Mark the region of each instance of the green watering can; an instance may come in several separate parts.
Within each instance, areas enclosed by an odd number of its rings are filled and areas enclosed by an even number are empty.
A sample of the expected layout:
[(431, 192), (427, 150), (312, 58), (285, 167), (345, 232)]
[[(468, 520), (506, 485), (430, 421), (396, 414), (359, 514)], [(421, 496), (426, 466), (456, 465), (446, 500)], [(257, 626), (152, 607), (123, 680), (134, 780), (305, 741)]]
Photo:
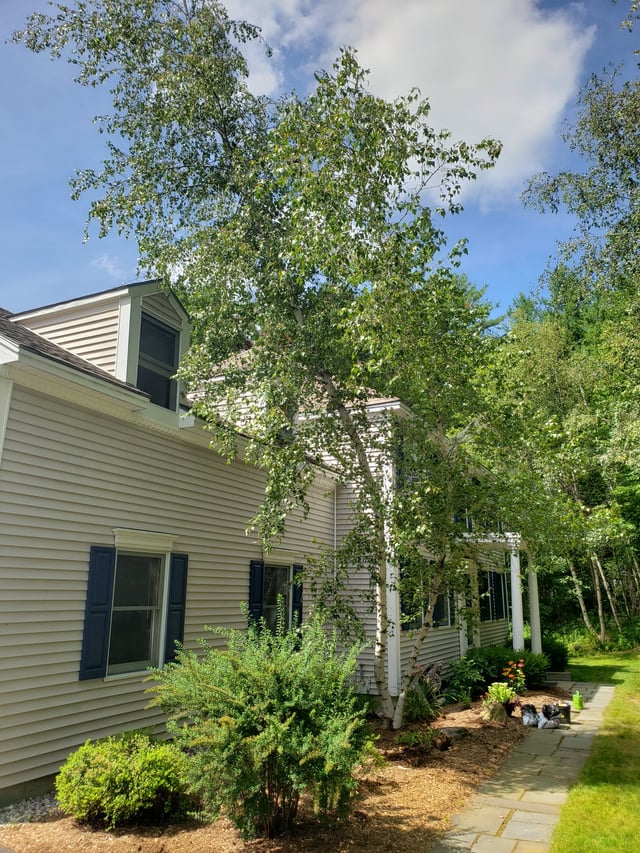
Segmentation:
[(579, 691), (575, 691), (573, 695), (573, 708), (576, 710), (582, 710), (584, 707), (583, 697)]

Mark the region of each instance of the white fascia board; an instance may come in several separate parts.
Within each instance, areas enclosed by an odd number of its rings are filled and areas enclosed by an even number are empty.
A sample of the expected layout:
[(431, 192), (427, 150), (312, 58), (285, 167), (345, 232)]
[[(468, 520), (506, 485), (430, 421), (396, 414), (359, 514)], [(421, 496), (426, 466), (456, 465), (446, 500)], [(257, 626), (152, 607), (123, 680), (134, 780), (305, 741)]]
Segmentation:
[(0, 372), (0, 468), (2, 464), (2, 458), (7, 425), (11, 401), (13, 382), (5, 377)]
[(125, 294), (119, 299), (118, 314), (118, 328), (116, 342), (116, 355), (115, 376), (122, 381), (127, 381), (129, 365), (133, 362), (137, 365), (137, 347), (134, 354), (131, 353), (131, 343), (132, 337), (131, 333), (132, 315), (132, 300), (130, 294)]
[(365, 407), (367, 412), (373, 414), (382, 414), (390, 412), (397, 412), (406, 415), (410, 415), (411, 411), (408, 406), (399, 399), (389, 399), (391, 400), (382, 401), (371, 404), (366, 404)]
[(483, 534), (465, 533), (460, 535), (461, 540), (470, 542), (476, 545), (486, 546), (490, 550), (494, 549), (497, 550), (503, 549), (527, 551), (526, 543), (522, 539), (520, 533), (509, 532), (499, 534)]
[(146, 396), (81, 372), (36, 355), (28, 351), (22, 351), (18, 363), (5, 368), (6, 375), (19, 385), (86, 409), (98, 412), (129, 423), (137, 423), (146, 428), (185, 439), (203, 446), (209, 446), (210, 439), (203, 429), (180, 429), (180, 414), (150, 403)]
[(67, 310), (72, 310), (78, 307), (96, 305), (116, 300), (132, 293), (138, 293), (142, 296), (159, 290), (160, 286), (157, 280), (125, 286), (96, 294), (69, 300), (15, 314), (11, 316), (12, 321), (21, 321), (36, 317), (45, 317), (49, 315), (56, 315)]
[(86, 409), (110, 415), (116, 418), (126, 416), (149, 403), (147, 398), (126, 389), (22, 349), (18, 361), (3, 368), (3, 374), (14, 381), (15, 385)]
[(18, 360), (20, 352), (20, 348), (17, 342), (0, 336), (0, 364), (10, 364), (15, 362)]

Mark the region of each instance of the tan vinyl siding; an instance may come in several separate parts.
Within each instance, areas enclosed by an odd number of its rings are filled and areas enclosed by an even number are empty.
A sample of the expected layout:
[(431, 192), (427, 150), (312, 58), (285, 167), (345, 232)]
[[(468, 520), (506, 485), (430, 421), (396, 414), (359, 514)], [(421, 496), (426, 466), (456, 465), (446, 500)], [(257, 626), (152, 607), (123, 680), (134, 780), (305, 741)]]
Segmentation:
[(149, 313), (172, 328), (179, 328), (182, 324), (166, 294), (161, 292), (143, 297), (142, 302), (142, 311)]
[(479, 567), (487, 571), (508, 572), (508, 564), (505, 566), (505, 554), (509, 554), (505, 547), (504, 549), (496, 548), (490, 548), (480, 545), (474, 555), (475, 561)]
[[(460, 658), (460, 634), (458, 628), (454, 626), (445, 626), (436, 628), (430, 628), (418, 658), (418, 666), (422, 667), (441, 661), (446, 663)], [(411, 632), (404, 632), (401, 641), (401, 672), (404, 672), (409, 660), (413, 647), (414, 640)]]
[(34, 315), (16, 320), (51, 341), (106, 371), (112, 375), (116, 376), (116, 351), (119, 316), (119, 296), (96, 304), (89, 304), (64, 307), (55, 312)]
[(509, 624), (507, 620), (498, 620), (500, 621), (482, 622), (479, 629), (480, 633), (481, 647), (496, 645), (504, 645), (508, 643)]
[[(364, 626), (370, 644), (360, 653), (357, 675), (358, 687), (364, 692), (376, 692), (376, 688), (373, 667), (373, 640), (375, 636), (376, 626), (375, 614), (371, 605), (371, 580), (369, 572), (352, 569), (349, 574), (350, 603), (355, 609)], [(336, 502), (336, 523), (337, 543), (353, 528), (352, 511), (352, 505), (355, 498), (355, 489), (351, 485), (338, 487)]]
[[(88, 738), (162, 721), (159, 712), (144, 709), (148, 700), (139, 676), (78, 681), (90, 545), (114, 545), (113, 528), (132, 528), (176, 535), (174, 551), (189, 554), (185, 644), (192, 647), (206, 625), (245, 626), (240, 607), (248, 598), (249, 561), (262, 555), (256, 538), (245, 530), (263, 495), (263, 474), (240, 462), (229, 465), (211, 450), (136, 425), (117, 421), (14, 387), (0, 475), (0, 646), (3, 651), (0, 680), (0, 789), (54, 772), (70, 750)], [(304, 521), (294, 512), (282, 547), (307, 551), (313, 538), (331, 543), (333, 534), (333, 500), (325, 485), (316, 488), (310, 516)]]

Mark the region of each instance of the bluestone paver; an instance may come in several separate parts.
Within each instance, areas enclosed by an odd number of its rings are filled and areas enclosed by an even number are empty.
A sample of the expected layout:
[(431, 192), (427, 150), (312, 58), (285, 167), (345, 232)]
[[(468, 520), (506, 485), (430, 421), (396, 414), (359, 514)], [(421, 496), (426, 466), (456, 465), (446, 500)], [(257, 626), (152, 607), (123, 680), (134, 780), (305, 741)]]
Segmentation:
[(482, 784), (464, 812), (451, 818), (455, 828), (440, 839), (432, 853), (454, 853), (459, 850), (479, 853), (546, 853), (563, 804), (590, 752), (594, 738), (602, 722), (603, 712), (613, 695), (614, 688), (586, 683), (562, 684), (572, 693), (577, 689), (583, 695), (585, 706), (582, 711), (572, 710), (571, 723), (554, 730), (534, 730), (514, 749), (496, 777)]

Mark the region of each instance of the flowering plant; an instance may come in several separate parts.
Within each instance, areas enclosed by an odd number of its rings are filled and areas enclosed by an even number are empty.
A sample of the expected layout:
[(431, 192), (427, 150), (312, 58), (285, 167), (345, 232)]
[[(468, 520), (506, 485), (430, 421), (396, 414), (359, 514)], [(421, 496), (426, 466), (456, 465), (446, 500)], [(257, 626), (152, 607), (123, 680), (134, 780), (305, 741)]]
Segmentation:
[(526, 687), (524, 671), (524, 660), (520, 658), (517, 662), (513, 661), (509, 661), (507, 665), (503, 670), (502, 675), (508, 680), (507, 683), (511, 684), (516, 694), (523, 695), (526, 693)]

